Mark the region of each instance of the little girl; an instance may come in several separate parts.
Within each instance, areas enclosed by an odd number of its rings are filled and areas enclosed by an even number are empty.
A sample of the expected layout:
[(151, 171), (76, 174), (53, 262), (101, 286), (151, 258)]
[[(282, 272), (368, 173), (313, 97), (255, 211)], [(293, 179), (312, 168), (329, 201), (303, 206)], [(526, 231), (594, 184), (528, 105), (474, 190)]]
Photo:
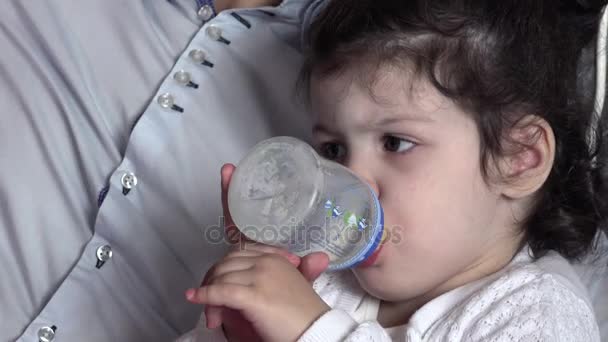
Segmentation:
[(600, 164), (595, 162), (586, 133), (592, 128), (591, 111), (580, 102), (576, 90), (576, 67), (581, 49), (593, 39), (603, 3), (593, 7), (566, 1), (544, 0), (461, 0), (447, 1), (331, 0), (311, 29), (311, 49), (304, 75), (316, 123), (314, 133), (316, 147), (324, 157), (345, 164), (373, 187), (385, 211), (385, 228), (393, 238), (384, 243), (372, 262), (348, 272), (325, 274), (312, 287), (287, 258), (255, 249), (233, 252), (214, 266), (204, 287), (186, 292), (192, 302), (235, 309), (263, 341), (600, 341), (589, 297), (567, 261), (585, 256), (602, 222)]

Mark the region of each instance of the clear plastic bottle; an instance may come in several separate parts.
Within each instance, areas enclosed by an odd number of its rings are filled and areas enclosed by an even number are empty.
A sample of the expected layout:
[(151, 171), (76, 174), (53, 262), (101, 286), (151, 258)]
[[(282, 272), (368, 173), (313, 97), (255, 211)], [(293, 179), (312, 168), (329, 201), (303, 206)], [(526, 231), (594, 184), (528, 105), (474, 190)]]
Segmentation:
[(231, 179), (228, 196), (228, 203), (232, 218), (243, 234), (249, 239), (271, 245), (283, 247), (295, 254), (302, 256), (317, 251), (324, 251), (330, 258), (329, 270), (338, 270), (356, 266), (372, 254), (379, 246), (383, 233), (383, 211), (377, 198), (370, 186), (342, 165), (322, 158), (307, 143), (291, 137), (276, 137), (258, 143), (238, 165)]

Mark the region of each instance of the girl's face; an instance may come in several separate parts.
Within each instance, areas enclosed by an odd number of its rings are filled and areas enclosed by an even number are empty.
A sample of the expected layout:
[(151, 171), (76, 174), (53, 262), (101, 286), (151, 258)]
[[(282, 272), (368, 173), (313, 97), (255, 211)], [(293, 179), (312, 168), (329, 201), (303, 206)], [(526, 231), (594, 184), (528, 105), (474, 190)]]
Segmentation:
[(474, 120), (454, 103), (442, 95), (426, 81), (413, 79), (408, 73), (385, 68), (379, 71), (376, 80), (371, 87), (359, 81), (353, 71), (323, 78), (312, 77), (311, 86), (312, 109), (315, 116), (314, 139), (317, 150), (326, 158), (335, 160), (350, 168), (375, 189), (385, 212), (385, 228), (389, 234), (375, 262), (369, 266), (355, 268), (354, 272), (363, 288), (376, 297), (388, 301), (400, 301), (418, 298), (432, 298), (444, 292), (494, 272), (512, 258), (520, 241), (508, 200), (500, 192), (500, 187), (485, 181), (481, 171), (479, 134)]

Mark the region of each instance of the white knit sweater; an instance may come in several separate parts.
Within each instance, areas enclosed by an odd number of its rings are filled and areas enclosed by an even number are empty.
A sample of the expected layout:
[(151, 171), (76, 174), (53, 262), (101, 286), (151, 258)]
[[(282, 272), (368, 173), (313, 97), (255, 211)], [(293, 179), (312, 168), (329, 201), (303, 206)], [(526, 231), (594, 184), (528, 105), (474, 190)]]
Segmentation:
[[(320, 317), (300, 338), (300, 342), (364, 341), (368, 342), (395, 341), (562, 341), (600, 342), (599, 332), (586, 290), (567, 261), (555, 253), (551, 253), (535, 262), (528, 256), (528, 250), (524, 249), (502, 270), (492, 275), (446, 293), (429, 302), (417, 311), (406, 325), (385, 329), (376, 321), (380, 301), (364, 293), (350, 272), (324, 274), (315, 282), (314, 288), (321, 296), (333, 309)], [(179, 342), (200, 341), (225, 341), (220, 329), (213, 331), (204, 329), (204, 317), (196, 330), (181, 338)]]

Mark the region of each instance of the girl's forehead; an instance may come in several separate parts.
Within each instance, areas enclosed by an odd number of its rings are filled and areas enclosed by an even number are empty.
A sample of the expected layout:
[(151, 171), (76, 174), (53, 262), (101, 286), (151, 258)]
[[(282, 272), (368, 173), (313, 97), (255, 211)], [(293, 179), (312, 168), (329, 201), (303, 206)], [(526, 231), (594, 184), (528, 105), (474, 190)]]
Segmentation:
[(391, 111), (408, 109), (408, 112), (430, 115), (446, 107), (450, 107), (454, 105), (452, 101), (443, 95), (427, 80), (423, 76), (417, 75), (407, 69), (391, 67), (382, 67), (370, 73), (363, 69), (348, 68), (339, 73), (327, 75), (314, 75), (311, 79), (311, 96), (314, 107), (327, 107), (335, 109), (343, 106), (360, 108), (369, 107), (381, 108), (387, 111)]

